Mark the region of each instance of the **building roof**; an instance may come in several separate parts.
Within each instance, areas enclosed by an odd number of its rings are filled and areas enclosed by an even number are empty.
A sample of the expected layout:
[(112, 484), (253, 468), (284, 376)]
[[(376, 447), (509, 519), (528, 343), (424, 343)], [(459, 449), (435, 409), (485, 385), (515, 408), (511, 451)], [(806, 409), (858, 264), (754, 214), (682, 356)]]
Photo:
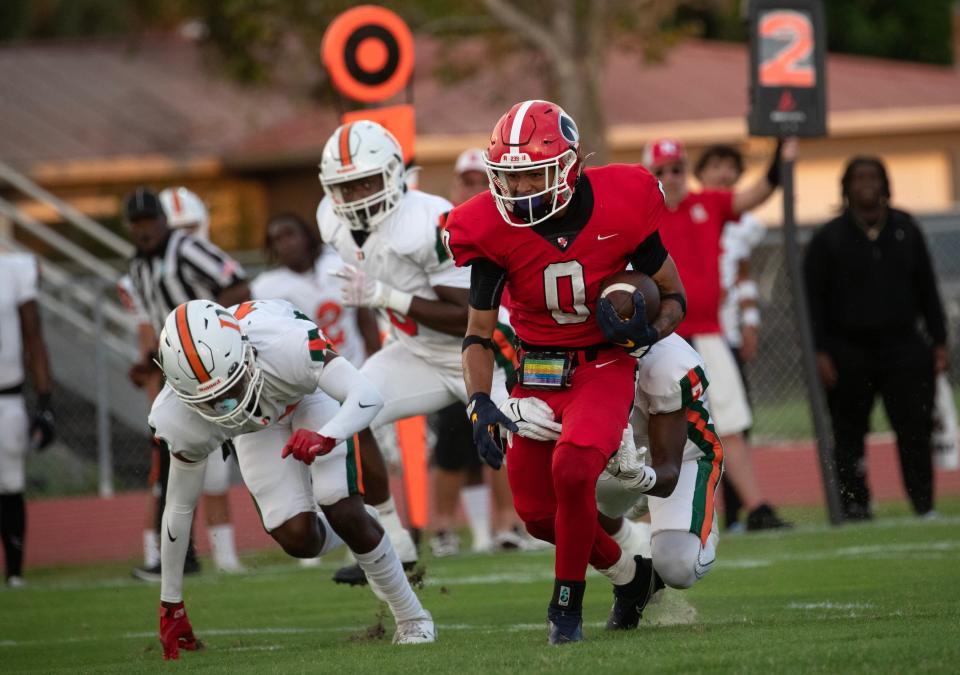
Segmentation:
[(13, 45), (0, 48), (0, 80), (4, 89), (0, 101), (0, 159), (24, 168), (44, 162), (158, 154), (179, 159), (221, 151), (255, 131), (296, 113), (290, 99), (275, 89), (245, 88), (226, 80), (205, 64), (202, 51), (193, 43), (174, 37), (148, 38), (135, 45), (121, 41), (70, 41)]
[[(205, 61), (203, 52), (195, 43), (175, 37), (150, 37), (133, 47), (122, 41), (76, 41), (0, 47), (0, 77), (5, 93), (0, 99), (0, 159), (29, 170), (40, 166), (73, 161), (158, 155), (183, 160), (200, 157), (224, 157), (235, 165), (280, 165), (315, 160), (338, 119), (333, 107), (300, 101), (277, 86), (247, 87), (228, 81)], [(618, 47), (610, 53), (603, 88), (606, 114), (614, 138), (626, 138), (630, 129), (647, 126), (704, 124), (709, 120), (743, 120), (747, 110), (747, 48), (742, 44), (689, 41), (670, 49), (659, 63), (645, 63), (637, 51)], [(542, 97), (546, 94), (537, 66), (508, 54), (487, 68), (488, 56), (479, 40), (464, 40), (452, 45), (432, 38), (417, 37), (417, 70), (412, 94), (417, 108), (418, 148), (430, 147), (430, 139), (457, 138), (455, 149), (461, 149), (464, 135), (482, 141), (499, 115), (518, 99)], [(960, 69), (839, 55), (828, 58), (828, 103), (831, 113), (919, 111), (936, 120), (938, 108), (960, 110)], [(437, 75), (442, 49), (447, 63), (480, 64), (454, 81)], [(960, 114), (948, 123), (960, 126)]]

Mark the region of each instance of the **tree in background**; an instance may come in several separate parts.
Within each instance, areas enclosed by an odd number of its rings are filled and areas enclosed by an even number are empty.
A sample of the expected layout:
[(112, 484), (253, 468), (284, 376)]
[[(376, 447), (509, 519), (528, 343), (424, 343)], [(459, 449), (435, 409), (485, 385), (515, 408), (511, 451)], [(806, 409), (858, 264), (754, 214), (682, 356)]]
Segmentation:
[[(954, 0), (823, 0), (828, 38), (828, 51), (833, 52), (947, 65), (960, 55), (954, 55), (951, 38), (951, 23)], [(681, 2), (673, 16), (673, 21), (683, 24), (696, 24), (703, 38), (742, 42), (747, 39), (747, 29), (744, 21), (748, 0), (730, 0), (708, 7), (699, 2)]]
[[(510, 81), (504, 55), (524, 54), (523, 64), (542, 74), (546, 96), (560, 103), (578, 122), (587, 152), (595, 152), (599, 163), (606, 162), (606, 119), (601, 101), (608, 50), (613, 43), (636, 51), (638, 60), (659, 58), (679, 37), (690, 36), (741, 41), (747, 39), (743, 19), (746, 0), (547, 0), (534, 2), (515, 0), (384, 0), (379, 3), (403, 16), (413, 30), (443, 40), (482, 39), (489, 57), (480, 64), (441, 60), (434, 75), (448, 81), (467, 76), (478, 68), (504, 68), (503, 81)], [(0, 5), (0, 40), (106, 36), (133, 36), (151, 30), (168, 31), (185, 26), (218, 54), (217, 61), (229, 77), (246, 82), (278, 81), (294, 94), (304, 92), (318, 99), (334, 99), (319, 62), (319, 46), (324, 30), (335, 16), (357, 3), (346, 0), (130, 0), (121, 4), (111, 0), (1, 0)], [(951, 0), (826, 0), (829, 50), (934, 63), (951, 63)]]

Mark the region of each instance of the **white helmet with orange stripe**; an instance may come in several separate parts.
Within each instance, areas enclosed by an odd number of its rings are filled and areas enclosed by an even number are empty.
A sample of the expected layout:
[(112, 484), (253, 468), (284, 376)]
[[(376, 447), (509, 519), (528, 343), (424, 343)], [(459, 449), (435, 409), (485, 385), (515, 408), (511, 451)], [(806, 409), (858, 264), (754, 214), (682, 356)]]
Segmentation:
[(205, 240), (209, 240), (209, 215), (206, 207), (198, 195), (184, 187), (165, 188), (158, 196), (170, 227), (187, 229), (189, 233)]
[(258, 406), (263, 384), (263, 374), (256, 362), (254, 351), (235, 317), (217, 303), (207, 300), (193, 300), (179, 306), (168, 315), (159, 339), (159, 362), (168, 383), (181, 401), (194, 410), (206, 420), (227, 428), (238, 428), (250, 421), (259, 419)]
[(327, 198), (331, 199), (334, 214), (354, 230), (371, 231), (396, 209), (405, 190), (403, 153), (400, 144), (387, 129), (373, 121), (360, 120), (341, 125), (327, 141), (322, 154), (320, 166), (320, 180)]

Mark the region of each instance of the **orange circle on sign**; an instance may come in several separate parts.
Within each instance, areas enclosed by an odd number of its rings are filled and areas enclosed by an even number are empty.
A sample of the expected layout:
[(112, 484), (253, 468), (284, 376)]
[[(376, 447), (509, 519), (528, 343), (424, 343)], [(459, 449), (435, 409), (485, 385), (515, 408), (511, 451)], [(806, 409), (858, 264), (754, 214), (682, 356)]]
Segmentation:
[(362, 39), (356, 51), (356, 58), (358, 63), (361, 68), (369, 72), (381, 71), (387, 63), (388, 59), (388, 50), (383, 41), (372, 37)]
[(414, 66), (414, 49), (413, 36), (405, 22), (393, 12), (380, 6), (363, 5), (344, 12), (331, 23), (324, 35), (321, 47), (322, 60), (336, 89), (349, 98), (366, 103), (382, 102), (399, 93), (407, 84)]

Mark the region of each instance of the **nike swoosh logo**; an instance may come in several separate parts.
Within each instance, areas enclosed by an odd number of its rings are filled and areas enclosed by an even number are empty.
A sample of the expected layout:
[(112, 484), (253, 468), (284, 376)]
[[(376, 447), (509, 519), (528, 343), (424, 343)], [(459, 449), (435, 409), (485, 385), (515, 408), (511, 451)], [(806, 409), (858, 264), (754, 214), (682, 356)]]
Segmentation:
[(605, 235), (597, 235), (597, 239), (598, 241), (602, 241), (619, 235), (619, 233), (613, 233), (615, 234)]
[(601, 363), (603, 364), (598, 364), (597, 363), (596, 368), (601, 368), (616, 362), (616, 359)]
[(171, 543), (176, 541), (177, 538), (173, 537), (169, 529), (169, 527), (168, 525), (167, 531), (168, 537)]
[(376, 406), (377, 405), (376, 403), (372, 404), (368, 404), (358, 403), (358, 406), (363, 409)]

